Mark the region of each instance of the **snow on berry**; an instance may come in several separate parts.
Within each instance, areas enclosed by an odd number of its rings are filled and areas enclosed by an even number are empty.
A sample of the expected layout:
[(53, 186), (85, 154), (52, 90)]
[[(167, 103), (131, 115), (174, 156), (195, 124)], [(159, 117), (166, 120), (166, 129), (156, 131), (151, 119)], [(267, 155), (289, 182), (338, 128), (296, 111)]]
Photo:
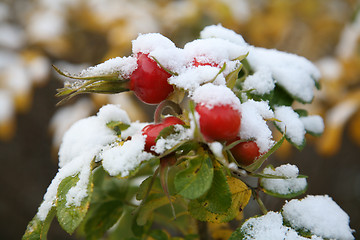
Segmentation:
[(90, 67), (82, 71), (79, 75), (79, 77), (92, 77), (97, 76), (110, 75), (116, 73), (118, 73), (120, 77), (125, 78), (123, 79), (128, 79), (133, 71), (137, 68), (137, 61), (135, 57), (130, 56), (128, 57), (118, 57), (110, 59), (104, 62), (92, 67)]
[(177, 76), (173, 76), (169, 78), (169, 83), (174, 85), (182, 89), (189, 91), (190, 96), (200, 85), (210, 82), (216, 85), (225, 85), (226, 83), (225, 78), (222, 73), (218, 75), (220, 70), (218, 67), (206, 66), (200, 66), (196, 67), (190, 67)]
[(132, 41), (132, 50), (134, 55), (141, 53), (148, 54), (150, 58), (155, 58), (163, 66), (171, 71), (178, 72), (182, 70), (186, 64), (187, 60), (184, 53), (183, 49), (177, 48), (173, 42), (169, 39), (162, 35), (158, 33), (149, 33), (147, 34), (140, 34), (137, 39)]
[(182, 125), (177, 124), (175, 125), (174, 126), (174, 133), (170, 135), (165, 138), (161, 137), (156, 141), (156, 145), (151, 148), (151, 150), (152, 150), (158, 154), (161, 154), (175, 146), (179, 143), (184, 140), (189, 139), (193, 136), (191, 130), (182, 126)]
[(239, 57), (248, 53), (248, 48), (245, 46), (241, 46), (220, 38), (209, 38), (205, 39), (198, 39), (188, 43), (184, 46), (184, 50), (187, 57), (191, 63), (195, 59), (200, 56), (206, 56), (209, 60), (211, 62), (221, 65), (228, 60), (229, 61), (233, 60)]
[(308, 103), (311, 102), (314, 96), (314, 92), (315, 83), (320, 77), (320, 72), (311, 62), (304, 58), (290, 53), (281, 52), (274, 49), (267, 49), (255, 47), (251, 47), (247, 59), (252, 69), (256, 72), (265, 69), (266, 71), (270, 70), (273, 78), (276, 79), (277, 83), (287, 91), (287, 92), (298, 100)]
[(261, 181), (262, 186), (267, 190), (271, 192), (283, 195), (288, 195), (293, 193), (297, 193), (305, 190), (307, 186), (306, 178), (297, 178), (299, 171), (295, 165), (287, 164), (286, 165), (282, 165), (274, 169), (270, 167), (265, 168), (262, 173), (266, 174), (273, 175), (281, 177), (286, 177), (286, 179), (282, 179), (262, 178)]
[(354, 239), (353, 232), (349, 226), (350, 219), (346, 212), (345, 212), (328, 196), (309, 196), (300, 200), (294, 199), (286, 203), (283, 207), (282, 213), (286, 221), (295, 229), (301, 229), (310, 230), (312, 233), (327, 239), (337, 239), (350, 240)]
[(280, 128), (280, 129), (284, 134), (286, 131), (286, 135), (290, 140), (292, 142), (298, 146), (302, 146), (304, 141), (305, 141), (305, 130), (303, 122), (300, 120), (299, 116), (291, 107), (287, 106), (278, 106), (280, 107), (276, 107), (274, 112), (275, 114), (275, 118), (281, 121), (282, 122), (275, 122), (276, 126)]
[(100, 155), (105, 172), (106, 171), (112, 176), (126, 177), (139, 166), (142, 162), (150, 159), (154, 157), (152, 154), (144, 151), (145, 143), (145, 136), (139, 133), (132, 136), (131, 140), (128, 140), (121, 144), (115, 144), (104, 149)]
[(210, 109), (216, 106), (230, 105), (234, 110), (236, 110), (240, 111), (240, 101), (236, 96), (230, 89), (225, 86), (217, 86), (213, 84), (209, 83), (208, 83), (196, 89), (192, 97), (195, 103), (204, 105), (208, 108)]
[(273, 146), (274, 142), (272, 139), (272, 133), (264, 119), (270, 119), (274, 117), (274, 114), (270, 108), (267, 102), (263, 101), (259, 102), (253, 100), (249, 100), (241, 104), (242, 113), (242, 117), (241, 124), (242, 124), (239, 135), (241, 139), (254, 139), (259, 148), (259, 152), (262, 154), (267, 151)]
[(231, 42), (241, 46), (246, 46), (247, 44), (241, 35), (240, 35), (236, 33), (232, 30), (225, 28), (220, 24), (216, 25), (213, 25), (205, 27), (200, 33), (200, 37), (203, 39), (210, 38), (218, 38), (230, 41)]

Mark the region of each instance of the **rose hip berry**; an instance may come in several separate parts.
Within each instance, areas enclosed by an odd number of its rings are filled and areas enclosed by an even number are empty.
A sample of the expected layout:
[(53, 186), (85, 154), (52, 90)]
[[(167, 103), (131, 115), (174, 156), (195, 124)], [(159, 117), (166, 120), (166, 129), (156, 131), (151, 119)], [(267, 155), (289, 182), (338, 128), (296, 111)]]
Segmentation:
[(146, 126), (142, 129), (142, 133), (145, 137), (146, 135), (145, 146), (145, 151), (153, 153), (155, 152), (151, 151), (151, 147), (156, 145), (156, 139), (161, 131), (162, 130), (166, 127), (177, 124), (184, 125), (185, 123), (180, 119), (176, 117), (171, 116), (164, 119), (161, 123), (157, 124), (150, 124)]
[(135, 94), (139, 99), (146, 103), (151, 104), (157, 104), (166, 99), (171, 92), (173, 92), (173, 86), (168, 83), (168, 78), (172, 76), (158, 65), (153, 59), (149, 58), (148, 54), (140, 53), (137, 56), (137, 62), (138, 66), (136, 70), (132, 74), (130, 78), (130, 88)]
[(236, 137), (240, 129), (241, 123), (241, 115), (239, 111), (234, 109), (229, 105), (216, 105), (211, 108), (203, 104), (197, 104), (196, 110), (200, 116), (199, 121), (200, 126), (200, 130), (206, 141), (227, 141), (232, 139)]
[[(259, 149), (257, 145), (254, 141), (248, 141), (246, 142), (242, 142), (238, 144), (235, 146), (230, 150), (236, 161), (241, 165), (247, 166), (253, 163), (260, 155)], [(235, 141), (239, 140), (239, 138), (237, 138), (227, 143), (229, 144)]]
[(200, 61), (195, 58), (194, 58), (193, 62), (193, 66), (197, 67), (200, 66), (207, 66), (218, 67), (220, 66), (216, 63), (212, 62), (211, 61), (207, 62)]

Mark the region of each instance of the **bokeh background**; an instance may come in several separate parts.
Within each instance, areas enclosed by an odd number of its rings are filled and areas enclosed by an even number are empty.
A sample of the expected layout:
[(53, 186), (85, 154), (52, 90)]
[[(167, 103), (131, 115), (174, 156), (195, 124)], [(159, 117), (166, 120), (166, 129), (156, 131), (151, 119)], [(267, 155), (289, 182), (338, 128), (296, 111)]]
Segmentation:
[[(200, 30), (209, 25), (219, 23), (241, 34), (247, 42), (253, 45), (295, 53), (311, 60), (318, 66), (323, 76), (321, 80), (322, 89), (316, 93), (316, 98), (311, 106), (298, 106), (306, 109), (311, 113), (323, 116), (326, 126), (325, 132), (321, 138), (307, 138), (308, 146), (301, 152), (286, 144), (270, 159), (275, 166), (289, 162), (298, 166), (302, 174), (308, 175), (309, 188), (306, 194), (328, 194), (349, 214), (351, 227), (357, 231), (356, 236), (360, 239), (360, 24), (359, 1), (351, 0), (152, 0), (1, 0), (0, 5), (0, 173), (0, 239), (20, 239), (28, 223), (35, 214), (48, 185), (57, 172), (57, 152), (63, 133), (77, 120), (95, 113), (105, 103), (120, 103), (129, 113), (132, 120), (151, 121), (153, 108), (140, 103), (129, 93), (108, 96), (102, 95), (89, 95), (78, 97), (62, 106), (57, 106), (56, 89), (63, 85), (63, 81), (52, 68), (52, 64), (71, 72), (75, 73), (88, 66), (94, 65), (116, 56), (127, 56), (131, 54), (131, 41), (140, 33), (159, 32), (171, 39), (180, 47), (198, 37)], [(49, 233), (48, 239), (79, 239), (76, 235), (68, 236), (54, 220)], [(278, 210), (284, 201), (267, 197), (265, 203), (269, 209)], [(250, 204), (246, 214), (256, 213), (256, 209)]]

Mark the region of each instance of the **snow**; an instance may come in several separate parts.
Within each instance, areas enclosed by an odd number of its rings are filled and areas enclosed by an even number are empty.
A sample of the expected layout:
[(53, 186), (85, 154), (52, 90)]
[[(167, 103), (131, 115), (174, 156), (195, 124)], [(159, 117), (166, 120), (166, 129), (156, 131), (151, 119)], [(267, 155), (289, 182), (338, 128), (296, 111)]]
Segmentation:
[(53, 138), (53, 143), (56, 147), (60, 146), (63, 137), (65, 133), (71, 126), (73, 124), (77, 121), (90, 115), (94, 108), (93, 103), (88, 99), (81, 99), (72, 105), (67, 106), (59, 108), (52, 117), (50, 121), (50, 128), (52, 132)]
[(59, 12), (55, 11), (40, 11), (31, 16), (27, 25), (27, 29), (28, 35), (31, 40), (35, 42), (50, 41), (54, 39), (58, 38), (63, 35), (66, 30), (66, 24), (64, 19)]
[(178, 124), (174, 125), (174, 130), (175, 132), (164, 139), (163, 137), (159, 138), (156, 142), (156, 143), (157, 144), (150, 149), (156, 152), (156, 153), (161, 154), (170, 149), (182, 141), (186, 139), (190, 139), (191, 136), (192, 138), (192, 132), (189, 128), (185, 128), (181, 125)]
[(204, 28), (200, 33), (200, 38), (204, 39), (209, 38), (218, 38), (230, 41), (231, 42), (241, 46), (245, 46), (247, 45), (243, 37), (232, 30), (225, 28), (220, 24), (216, 25), (211, 25)]
[[(219, 142), (213, 141), (215, 142), (208, 143), (208, 145), (210, 149), (215, 156), (216, 158), (220, 159), (224, 159), (223, 152), (223, 145)], [(231, 168), (231, 166), (227, 166), (230, 168)]]
[(286, 131), (286, 136), (294, 143), (300, 147), (303, 143), (305, 139), (305, 130), (303, 122), (300, 120), (299, 116), (291, 107), (285, 106), (279, 106), (281, 107), (276, 107), (274, 112), (275, 114), (275, 118), (281, 121), (282, 122), (275, 122), (275, 123), (280, 129), (284, 134)]
[(118, 74), (125, 79), (131, 78), (130, 77), (131, 73), (137, 68), (137, 61), (135, 57), (118, 57), (110, 59), (93, 67), (90, 67), (82, 71), (79, 76), (82, 77), (90, 77), (106, 75), (110, 75), (115, 73), (119, 73)]
[(241, 139), (254, 139), (259, 148), (260, 153), (263, 153), (270, 149), (274, 143), (272, 139), (272, 133), (264, 119), (269, 119), (275, 117), (267, 102), (262, 101), (258, 102), (253, 100), (249, 100), (246, 102), (241, 104), (241, 126), (239, 135)]
[(48, 188), (43, 201), (39, 208), (37, 215), (41, 221), (44, 221), (48, 213), (55, 203), (57, 194), (58, 187), (62, 180), (66, 178), (66, 177), (78, 175), (79, 180), (75, 186), (71, 188), (66, 196), (67, 202), (66, 206), (70, 206), (72, 205), (79, 206), (83, 198), (87, 196), (87, 187), (89, 183), (89, 177), (91, 173), (91, 163), (103, 148), (118, 139), (116, 133), (106, 126), (107, 121), (111, 120), (120, 121), (127, 121), (128, 118), (118, 106), (106, 105), (99, 112), (97, 116), (92, 116), (78, 121), (65, 133), (59, 152), (59, 170), (55, 177)]
[(295, 193), (302, 191), (307, 187), (307, 183), (306, 178), (297, 178), (299, 172), (298, 168), (294, 165), (286, 164), (287, 165), (282, 165), (274, 169), (274, 170), (270, 167), (265, 168), (263, 172), (265, 174), (273, 175), (282, 177), (286, 177), (286, 179), (280, 179), (262, 178), (261, 181), (262, 186), (267, 190), (276, 193), (284, 195)]
[(330, 57), (326, 57), (317, 61), (316, 64), (320, 71), (324, 80), (327, 81), (338, 80), (341, 75), (343, 70), (340, 61), (334, 58)]
[(197, 57), (202, 56), (206, 56), (209, 61), (222, 65), (225, 60), (233, 60), (248, 53), (248, 46), (242, 46), (220, 38), (208, 38), (206, 39), (197, 39), (193, 41), (188, 43), (184, 46), (184, 50), (186, 55), (188, 59), (191, 59), (191, 61)]
[(340, 126), (346, 123), (346, 122), (357, 110), (359, 106), (359, 102), (357, 101), (352, 99), (348, 99), (339, 103), (329, 110), (327, 111), (326, 116), (326, 120), (327, 124), (335, 126)]
[(126, 124), (130, 124), (131, 123), (129, 117), (126, 112), (123, 109), (122, 110), (120, 105), (107, 104), (102, 107), (97, 114), (97, 117), (105, 123), (108, 123), (112, 121), (118, 121)]
[(150, 153), (144, 152), (145, 141), (145, 137), (140, 132), (132, 136), (131, 140), (126, 141), (122, 144), (106, 147), (100, 155), (100, 158), (102, 158), (102, 165), (107, 172), (112, 176), (126, 177), (140, 165), (142, 161), (149, 160), (155, 156)]
[(264, 68), (247, 77), (243, 83), (243, 90), (252, 90), (251, 93), (259, 95), (269, 94), (275, 87), (275, 80), (273, 79), (271, 71), (268, 69)]
[(323, 133), (325, 128), (323, 119), (320, 116), (316, 115), (311, 115), (313, 116), (300, 117), (300, 119), (304, 125), (306, 131), (311, 133), (318, 134), (318, 135)]
[[(309, 239), (299, 236), (296, 231), (290, 228), (283, 225), (283, 219), (280, 213), (270, 211), (267, 214), (260, 217), (252, 218), (248, 220), (242, 225), (241, 230), (244, 234), (243, 240), (281, 240), (279, 239), (288, 240), (304, 240)], [(310, 239), (320, 239), (318, 238), (312, 238)]]
[(236, 96), (230, 89), (225, 86), (219, 86), (209, 83), (206, 84), (201, 86), (196, 89), (193, 94), (192, 98), (196, 104), (201, 104), (206, 105), (206, 107), (210, 109), (215, 106), (228, 105), (232, 106), (233, 109), (241, 111), (240, 110), (240, 101)]
[(0, 38), (0, 46), (7, 48), (13, 49), (17, 49), (22, 48), (25, 42), (25, 35), (22, 29), (15, 25), (2, 23), (2, 25), (0, 21), (0, 33), (1, 31)]
[(293, 227), (297, 229), (308, 229), (312, 233), (325, 238), (349, 240), (354, 239), (352, 232), (354, 231), (349, 228), (349, 216), (328, 196), (311, 196), (311, 195), (301, 200), (294, 199), (286, 203), (283, 207), (283, 216), (291, 225)]
[(314, 96), (314, 92), (315, 83), (320, 77), (320, 71), (310, 61), (302, 57), (289, 53), (281, 52), (274, 49), (267, 49), (255, 47), (252, 47), (249, 51), (247, 59), (250, 65), (255, 72), (263, 70), (267, 71), (271, 71), (273, 77), (277, 82), (281, 86), (290, 94), (296, 98), (304, 102), (311, 102)]
[(212, 81), (213, 84), (218, 85), (225, 85), (226, 83), (225, 77), (221, 74), (217, 75), (220, 70), (218, 67), (214, 67), (206, 65), (207, 66), (190, 67), (177, 76), (173, 76), (168, 79), (168, 82), (182, 89), (189, 91), (190, 95), (201, 85)]

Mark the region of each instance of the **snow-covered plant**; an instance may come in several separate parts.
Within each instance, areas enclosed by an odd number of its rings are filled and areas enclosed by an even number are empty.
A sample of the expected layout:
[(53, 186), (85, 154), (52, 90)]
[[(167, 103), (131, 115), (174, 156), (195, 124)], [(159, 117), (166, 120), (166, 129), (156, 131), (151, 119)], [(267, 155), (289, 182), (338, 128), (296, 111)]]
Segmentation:
[[(200, 34), (201, 38), (188, 43), (182, 48), (176, 47), (174, 43), (160, 34), (143, 34), (133, 41), (133, 54), (128, 57), (118, 57), (84, 70), (79, 75), (72, 75), (55, 68), (61, 74), (75, 80), (67, 83), (59, 92), (58, 96), (67, 96), (64, 100), (81, 93), (118, 93), (131, 90), (142, 101), (149, 104), (157, 104), (153, 123), (131, 122), (126, 112), (116, 105), (104, 105), (96, 115), (76, 122), (66, 133), (59, 150), (59, 170), (49, 187), (35, 217), (29, 224), (23, 239), (45, 239), (52, 220), (56, 216), (63, 229), (71, 234), (77, 229), (89, 239), (112, 238), (119, 239), (208, 239), (206, 222), (217, 223), (229, 222), (241, 215), (251, 197), (255, 199), (264, 215), (249, 219), (231, 235), (231, 239), (353, 239), (348, 216), (329, 196), (309, 196), (301, 200), (292, 200), (286, 203), (281, 212), (268, 212), (260, 197), (259, 192), (282, 198), (292, 198), (303, 194), (307, 188), (306, 176), (300, 175), (297, 166), (288, 164), (277, 167), (264, 166), (268, 157), (277, 150), (285, 139), (301, 150), (305, 144), (305, 134), (320, 135), (323, 131), (324, 125), (320, 116), (312, 116), (302, 109), (293, 109), (292, 102), (311, 103), (314, 96), (314, 89), (319, 87), (320, 73), (313, 64), (304, 58), (293, 54), (250, 46), (236, 33), (218, 25), (206, 27)], [(254, 186), (249, 183), (249, 178), (258, 178), (258, 184)], [(282, 138), (275, 140), (273, 136), (275, 131), (280, 131)], [(175, 233), (178, 237), (171, 237), (168, 233)], [(171, 115), (164, 115), (166, 108)]]

